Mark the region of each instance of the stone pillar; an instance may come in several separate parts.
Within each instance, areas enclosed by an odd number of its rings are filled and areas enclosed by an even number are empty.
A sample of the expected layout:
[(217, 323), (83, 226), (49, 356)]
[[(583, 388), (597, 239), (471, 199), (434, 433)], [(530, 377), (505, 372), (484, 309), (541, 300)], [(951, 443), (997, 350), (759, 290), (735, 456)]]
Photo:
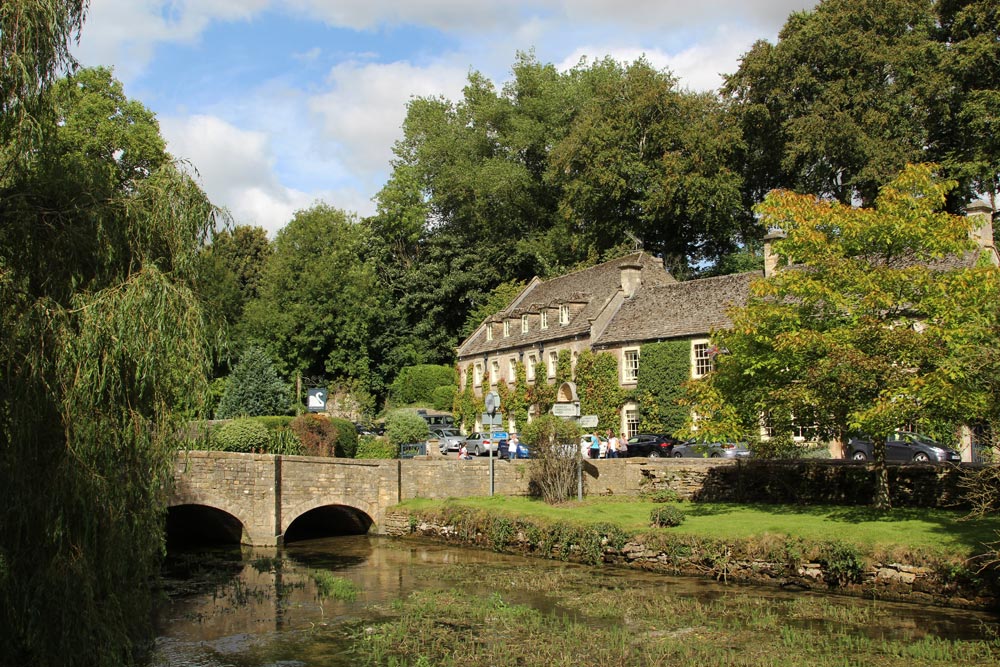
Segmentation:
[(764, 278), (769, 277), (777, 271), (779, 258), (773, 251), (773, 243), (774, 241), (786, 238), (785, 231), (776, 228), (770, 230), (768, 234), (763, 238), (764, 244), (763, 252), (764, 258)]

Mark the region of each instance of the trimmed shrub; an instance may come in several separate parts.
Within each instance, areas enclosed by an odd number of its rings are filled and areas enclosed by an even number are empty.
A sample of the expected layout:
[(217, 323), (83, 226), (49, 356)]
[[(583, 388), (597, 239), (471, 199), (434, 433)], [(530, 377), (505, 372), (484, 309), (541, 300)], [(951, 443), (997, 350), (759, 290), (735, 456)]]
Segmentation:
[(393, 459), (398, 458), (399, 452), (399, 447), (389, 442), (387, 438), (376, 436), (359, 436), (358, 443), (355, 455), (356, 459)]
[(434, 409), (442, 411), (451, 411), (458, 388), (456, 385), (439, 386), (432, 391), (431, 402)]
[(651, 512), (650, 517), (651, 524), (655, 527), (675, 527), (681, 525), (685, 519), (685, 513), (676, 507), (672, 506), (664, 506), (666, 507), (656, 508)]
[(335, 456), (347, 458), (354, 458), (356, 452), (358, 439), (356, 426), (351, 421), (340, 418), (330, 418), (330, 422), (337, 433), (335, 439)]
[(321, 415), (308, 413), (296, 417), (291, 424), (291, 429), (301, 442), (304, 454), (311, 456), (331, 457), (336, 455), (336, 444), (339, 432), (335, 425), (331, 423), (330, 419)]
[(270, 434), (264, 425), (249, 419), (236, 419), (221, 426), (214, 436), (215, 444), (223, 451), (249, 453), (266, 451), (270, 443)]
[(400, 409), (389, 413), (386, 418), (386, 436), (390, 442), (398, 447), (399, 445), (426, 441), (429, 435), (429, 427), (426, 421), (413, 410)]
[(431, 404), (434, 390), (443, 386), (456, 386), (455, 370), (450, 366), (423, 364), (402, 368), (396, 378), (390, 386), (389, 397), (391, 402), (397, 405), (408, 405), (420, 402)]
[(244, 353), (240, 361), (234, 368), (230, 375), (216, 412), (216, 418), (221, 419), (239, 417), (284, 414), (290, 405), (291, 395), (291, 387), (280, 379), (270, 359), (262, 349), (250, 346)]

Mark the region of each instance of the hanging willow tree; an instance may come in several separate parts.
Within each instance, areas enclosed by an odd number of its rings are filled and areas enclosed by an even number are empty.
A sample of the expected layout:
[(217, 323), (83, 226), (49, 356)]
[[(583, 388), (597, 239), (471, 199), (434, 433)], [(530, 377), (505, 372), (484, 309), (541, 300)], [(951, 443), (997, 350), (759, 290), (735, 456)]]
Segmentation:
[[(0, 103), (0, 371), (0, 629), (0, 665), (120, 665), (134, 663), (150, 634), (151, 594), (162, 554), (164, 509), (176, 428), (173, 407), (201, 395), (207, 368), (201, 309), (191, 289), (195, 255), (213, 227), (216, 213), (194, 182), (173, 165), (164, 151), (152, 116), (134, 115), (109, 76), (94, 72), (59, 89), (51, 74), (67, 64), (66, 38), (81, 25), (84, 2), (4, 1), (0, 7), (4, 95)], [(118, 107), (116, 112), (85, 114), (73, 101), (79, 93)], [(115, 132), (101, 133), (88, 123), (120, 123)], [(108, 136), (107, 145), (94, 146), (95, 137)]]

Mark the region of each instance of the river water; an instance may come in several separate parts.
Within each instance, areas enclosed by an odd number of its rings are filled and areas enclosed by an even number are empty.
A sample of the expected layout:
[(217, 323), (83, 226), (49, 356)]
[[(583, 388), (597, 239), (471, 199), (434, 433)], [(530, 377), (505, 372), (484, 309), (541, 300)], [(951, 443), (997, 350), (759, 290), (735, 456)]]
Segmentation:
[[(356, 664), (350, 648), (358, 630), (390, 613), (393, 602), (419, 590), (460, 588), (486, 598), (502, 587), (506, 603), (528, 605), (549, 614), (587, 615), (578, 608), (565, 604), (562, 596), (589, 589), (626, 584), (630, 587), (649, 587), (675, 595), (710, 600), (731, 596), (756, 596), (762, 605), (777, 604), (797, 596), (819, 596), (815, 593), (729, 585), (707, 580), (524, 558), (438, 544), (364, 536), (348, 536), (305, 541), (270, 550), (248, 550), (235, 547), (171, 553), (164, 568), (165, 596), (157, 615), (157, 638), (151, 662), (154, 667), (194, 666), (199, 667), (336, 667)], [(928, 636), (975, 639), (995, 637), (999, 627), (994, 615), (914, 605), (826, 596), (841, 613), (879, 604), (866, 631), (880, 637), (917, 641)], [(352, 582), (357, 598), (350, 602), (323, 594), (321, 582), (332, 576)], [(559, 581), (557, 587), (533, 586), (532, 581)]]

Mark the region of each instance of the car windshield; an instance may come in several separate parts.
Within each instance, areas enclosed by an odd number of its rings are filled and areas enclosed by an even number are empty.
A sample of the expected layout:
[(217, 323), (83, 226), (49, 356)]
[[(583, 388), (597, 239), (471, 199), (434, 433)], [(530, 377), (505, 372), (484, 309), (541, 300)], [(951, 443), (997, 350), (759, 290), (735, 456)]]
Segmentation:
[(441, 430), (437, 433), (442, 436), (453, 437), (459, 437), (460, 435), (458, 431), (454, 430), (446, 429)]

